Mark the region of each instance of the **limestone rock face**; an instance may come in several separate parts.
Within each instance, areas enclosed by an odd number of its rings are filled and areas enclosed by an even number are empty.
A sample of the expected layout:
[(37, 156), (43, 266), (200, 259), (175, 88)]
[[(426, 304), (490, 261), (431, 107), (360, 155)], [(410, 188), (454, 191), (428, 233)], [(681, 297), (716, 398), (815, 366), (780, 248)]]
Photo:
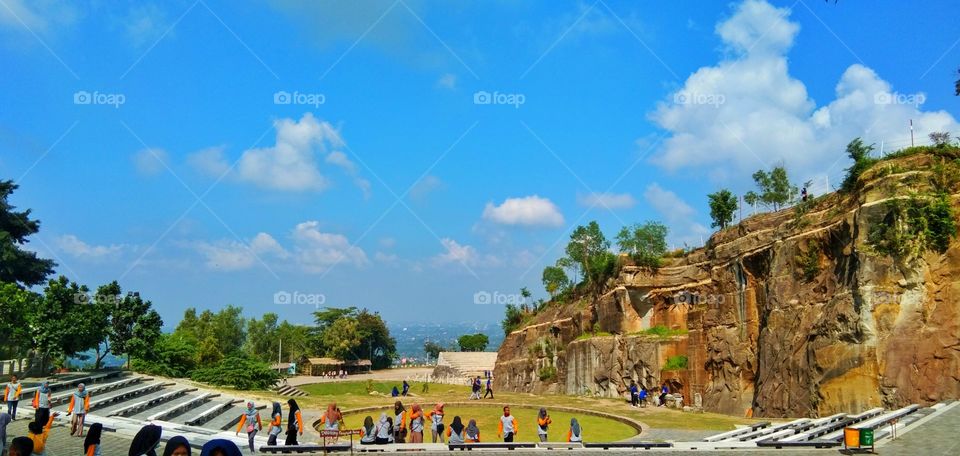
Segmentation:
[[(713, 235), (707, 246), (665, 265), (655, 272), (625, 264), (602, 297), (548, 306), (550, 310), (534, 316), (532, 325), (509, 334), (500, 350), (495, 376), (500, 389), (527, 392), (550, 391), (624, 398), (631, 379), (650, 388), (666, 383), (689, 399), (700, 393), (705, 410), (731, 414), (776, 417), (816, 416), (960, 398), (960, 243), (954, 241), (944, 254), (932, 251), (904, 260), (874, 253), (866, 238), (873, 227), (887, 222), (892, 202), (909, 191), (922, 191), (931, 156), (908, 157), (912, 171), (867, 177), (860, 192), (850, 196), (828, 195), (803, 214), (794, 208), (753, 217)], [(688, 367), (665, 371), (668, 360), (685, 355)], [(674, 330), (674, 335), (656, 336), (642, 331), (659, 325)], [(952, 205), (960, 208), (960, 199), (955, 193)]]

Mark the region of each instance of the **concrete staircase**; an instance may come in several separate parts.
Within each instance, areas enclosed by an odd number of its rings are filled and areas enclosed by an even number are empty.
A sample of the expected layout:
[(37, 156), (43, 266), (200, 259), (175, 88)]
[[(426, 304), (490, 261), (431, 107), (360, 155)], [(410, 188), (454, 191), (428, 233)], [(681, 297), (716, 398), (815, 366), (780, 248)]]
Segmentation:
[(472, 377), (479, 376), (483, 377), (485, 372), (492, 372), (496, 363), (497, 357), (497, 352), (441, 352), (438, 357), (437, 366), (434, 371), (434, 377), (451, 376)]
[(273, 391), (282, 396), (293, 397), (302, 397), (309, 396), (308, 393), (294, 386), (287, 384), (278, 384), (274, 386)]

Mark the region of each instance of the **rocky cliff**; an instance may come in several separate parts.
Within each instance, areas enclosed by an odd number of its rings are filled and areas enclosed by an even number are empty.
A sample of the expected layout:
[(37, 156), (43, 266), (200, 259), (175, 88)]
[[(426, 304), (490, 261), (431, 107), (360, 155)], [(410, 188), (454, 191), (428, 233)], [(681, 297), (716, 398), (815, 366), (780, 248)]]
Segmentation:
[[(624, 256), (619, 271), (599, 296), (551, 304), (530, 318), (526, 326), (508, 335), (500, 349), (495, 374), (500, 389), (528, 392), (554, 392), (623, 397), (631, 379), (651, 387), (667, 382), (689, 399), (699, 393), (705, 409), (730, 414), (777, 417), (811, 416), (960, 398), (960, 244), (951, 238), (939, 249), (926, 248), (937, 227), (915, 213), (909, 201), (922, 201), (936, 191), (959, 214), (957, 149), (948, 154), (924, 152), (882, 161), (863, 174), (855, 191), (827, 195), (808, 203), (776, 212), (754, 216), (714, 234), (705, 247), (668, 261), (656, 271), (632, 266)], [(893, 238), (896, 249), (879, 241)]]

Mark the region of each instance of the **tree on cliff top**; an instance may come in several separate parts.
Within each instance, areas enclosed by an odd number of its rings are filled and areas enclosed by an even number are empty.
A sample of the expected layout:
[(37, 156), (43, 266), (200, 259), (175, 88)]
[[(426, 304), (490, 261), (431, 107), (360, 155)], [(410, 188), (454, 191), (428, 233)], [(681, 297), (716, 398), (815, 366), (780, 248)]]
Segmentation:
[(579, 265), (582, 271), (584, 271), (585, 278), (589, 285), (597, 286), (596, 279), (591, 273), (592, 263), (596, 264), (599, 260), (603, 260), (602, 256), (609, 251), (610, 244), (601, 231), (599, 225), (596, 221), (592, 221), (585, 226), (578, 226), (573, 232), (570, 237), (570, 241), (565, 249), (568, 257)]
[(844, 180), (842, 186), (842, 191), (849, 191), (854, 189), (861, 174), (867, 169), (874, 164), (877, 160), (869, 156), (870, 152), (875, 149), (873, 145), (865, 145), (862, 139), (858, 137), (851, 141), (846, 147), (846, 153), (853, 161), (853, 165), (847, 169), (847, 175)]
[(728, 189), (722, 189), (719, 191), (708, 195), (710, 211), (710, 215), (713, 221), (711, 227), (718, 227), (722, 229), (726, 228), (729, 223), (733, 220), (733, 216), (738, 206), (737, 199)]
[(56, 264), (53, 260), (37, 258), (36, 253), (24, 250), (23, 246), (28, 242), (27, 237), (38, 232), (40, 223), (36, 220), (30, 220), (30, 209), (20, 212), (14, 211), (15, 207), (9, 204), (8, 198), (18, 187), (12, 180), (0, 181), (0, 282), (16, 283), (27, 287), (41, 283), (52, 273)]
[(570, 285), (570, 281), (563, 268), (559, 266), (548, 266), (544, 268), (542, 275), (542, 282), (546, 290), (551, 296), (552, 299), (559, 293)]
[(640, 267), (659, 268), (661, 259), (667, 251), (666, 237), (668, 232), (667, 227), (659, 222), (649, 221), (643, 224), (638, 224), (628, 227), (623, 227), (616, 237), (620, 250), (629, 254)]
[(785, 166), (779, 165), (774, 167), (768, 172), (762, 169), (755, 172), (752, 176), (761, 193), (749, 192), (745, 195), (745, 199), (750, 205), (759, 202), (777, 211), (783, 206), (796, 199), (799, 192), (798, 188), (791, 184)]

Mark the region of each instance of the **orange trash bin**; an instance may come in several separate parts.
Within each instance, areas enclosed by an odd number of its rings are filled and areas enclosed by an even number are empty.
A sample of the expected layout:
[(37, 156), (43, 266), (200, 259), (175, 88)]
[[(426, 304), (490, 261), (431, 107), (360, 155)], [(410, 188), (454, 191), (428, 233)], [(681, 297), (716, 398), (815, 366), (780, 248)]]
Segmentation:
[(844, 429), (844, 444), (845, 448), (858, 448), (860, 445), (860, 432), (858, 428), (848, 427)]

